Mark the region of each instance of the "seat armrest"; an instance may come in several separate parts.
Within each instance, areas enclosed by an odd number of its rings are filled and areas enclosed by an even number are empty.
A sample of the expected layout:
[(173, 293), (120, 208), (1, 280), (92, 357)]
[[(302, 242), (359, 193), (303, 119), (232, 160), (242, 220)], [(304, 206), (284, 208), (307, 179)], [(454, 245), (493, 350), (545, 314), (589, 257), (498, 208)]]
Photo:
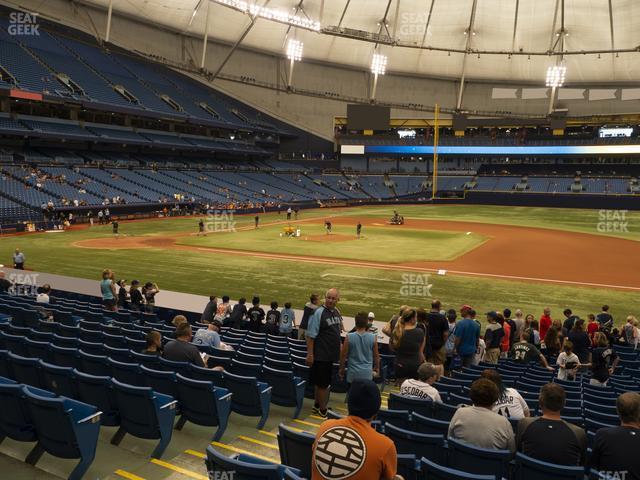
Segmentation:
[(164, 405), (160, 406), (160, 410), (162, 410), (168, 408), (175, 408), (178, 402), (177, 400), (174, 400)]
[(91, 423), (98, 423), (103, 412), (99, 411), (94, 414), (86, 417), (82, 419), (77, 422), (79, 424), (88, 422)]

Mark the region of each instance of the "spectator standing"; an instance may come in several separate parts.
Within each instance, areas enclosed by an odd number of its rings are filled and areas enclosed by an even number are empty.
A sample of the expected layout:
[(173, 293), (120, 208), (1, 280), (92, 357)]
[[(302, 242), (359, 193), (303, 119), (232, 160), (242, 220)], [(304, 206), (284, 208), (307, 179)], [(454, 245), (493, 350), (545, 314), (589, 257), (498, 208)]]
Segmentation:
[(637, 331), (634, 324), (638, 322), (633, 316), (629, 315), (627, 318), (627, 322), (624, 327), (623, 332), (624, 337), (627, 344), (635, 349), (636, 349), (638, 342)]
[(542, 412), (542, 417), (520, 419), (517, 430), (517, 449), (526, 455), (539, 460), (559, 465), (567, 465), (576, 466), (585, 464), (587, 445), (587, 437), (583, 429), (561, 419), (561, 410), (565, 407), (566, 395), (563, 387), (555, 383), (549, 383), (542, 387), (539, 398), (539, 406)]
[(25, 258), (24, 254), (21, 252), (19, 248), (16, 248), (13, 257), (14, 269), (17, 269), (24, 270), (24, 266)]
[(310, 300), (306, 303), (304, 307), (303, 314), (300, 325), (298, 329), (298, 340), (305, 340), (305, 332), (308, 327), (308, 323), (309, 319), (313, 314), (318, 307), (319, 300), (319, 296), (314, 293), (310, 295)]
[(349, 386), (355, 379), (361, 379), (372, 380), (374, 376), (379, 375), (380, 367), (380, 360), (376, 338), (374, 334), (368, 331), (368, 318), (366, 312), (361, 312), (355, 315), (355, 324), (356, 330), (346, 335), (341, 348), (339, 374), (341, 378), (345, 378), (345, 369), (346, 371), (346, 381)]
[(603, 305), (602, 310), (597, 316), (597, 320), (599, 324), (599, 330), (604, 332), (609, 333), (613, 327), (614, 321), (612, 316), (609, 312), (609, 305)]
[(427, 314), (427, 340), (429, 344), (429, 355), (426, 355), (428, 361), (437, 366), (440, 370), (440, 375), (444, 374), (444, 365), (446, 357), (445, 345), (449, 332), (449, 328), (448, 323), (444, 315), (440, 313), (441, 303), (439, 300), (434, 300), (431, 305), (431, 309)]
[(133, 280), (130, 287), (129, 291), (130, 301), (130, 308), (135, 311), (141, 311), (143, 307), (143, 300), (144, 302), (143, 296), (139, 288), (140, 282), (137, 280)]
[(252, 307), (248, 309), (247, 313), (247, 317), (249, 321), (249, 331), (256, 332), (260, 332), (262, 328), (262, 324), (265, 318), (265, 312), (260, 306), (260, 297), (253, 297), (252, 302)]
[(542, 365), (550, 371), (554, 371), (553, 367), (550, 367), (546, 359), (541, 353), (536, 346), (527, 341), (526, 339), (531, 337), (531, 330), (525, 330), (521, 338), (520, 342), (515, 343), (512, 347), (510, 356), (515, 362), (528, 364), (534, 361), (539, 360)]
[(541, 351), (545, 356), (548, 360), (552, 357), (556, 357), (559, 353), (561, 348), (561, 342), (559, 338), (559, 330), (553, 326), (548, 329), (547, 333), (541, 345)]
[(116, 302), (116, 290), (114, 280), (114, 273), (109, 269), (105, 269), (102, 273), (102, 279), (100, 283), (100, 287), (102, 298), (102, 302), (104, 309), (111, 311), (117, 311)]
[(620, 418), (620, 426), (609, 428), (602, 428), (597, 430), (590, 458), (590, 467), (600, 472), (617, 473), (617, 478), (623, 478), (640, 479), (640, 462), (637, 457), (640, 450), (640, 394), (635, 392), (625, 392), (618, 397), (616, 404), (617, 411)]
[(495, 383), (485, 378), (479, 378), (472, 383), (469, 393), (473, 406), (461, 407), (457, 409), (449, 424), (448, 437), (467, 443), (480, 448), (491, 449), (499, 449), (515, 451), (515, 440), (513, 430), (508, 419), (492, 411), (493, 405), (499, 400), (499, 390)]
[(271, 308), (266, 315), (266, 323), (265, 328), (267, 333), (271, 335), (276, 335), (279, 330), (279, 326), (281, 315), (278, 309), (279, 306), (277, 302), (273, 301), (270, 306)]
[(148, 313), (154, 313), (155, 301), (155, 297), (160, 291), (156, 283), (152, 282), (147, 282), (142, 289), (142, 293), (144, 297), (145, 301), (145, 308)]
[(513, 320), (516, 327), (515, 332), (514, 338), (511, 344), (518, 342), (525, 328), (525, 321), (524, 316), (522, 310), (516, 309), (515, 316)]
[(455, 337), (455, 348), (461, 359), (463, 368), (471, 365), (473, 361), (479, 344), (480, 336), (480, 327), (473, 319), (475, 312), (472, 308), (460, 310), (464, 317), (456, 326)]
[[(504, 320), (509, 326), (508, 344), (507, 353), (511, 346), (519, 339), (519, 335), (517, 335), (517, 326), (515, 321), (511, 317), (512, 312), (509, 308), (505, 308), (502, 313)], [(505, 332), (506, 334), (506, 327)]]
[(530, 324), (531, 331), (530, 338), (527, 340), (538, 347), (541, 345), (541, 338), (539, 330), (539, 322), (536, 320), (532, 320)]
[(126, 279), (122, 279), (117, 282), (118, 292), (118, 298), (117, 302), (118, 308), (125, 309), (127, 308), (127, 301), (129, 297), (126, 287)]
[(248, 311), (245, 305), (246, 303), (246, 298), (241, 297), (231, 311), (230, 315), (226, 319), (228, 323), (232, 328), (239, 329), (243, 328), (246, 315)]
[(231, 309), (228, 296), (224, 295), (222, 298), (222, 303), (218, 304), (216, 308), (216, 312), (214, 316), (214, 320), (220, 321), (224, 325), (231, 312)]
[(543, 312), (543, 314), (540, 318), (539, 323), (539, 328), (540, 338), (542, 339), (546, 336), (547, 330), (552, 326), (551, 309), (548, 307), (546, 307)]
[(439, 368), (431, 363), (425, 362), (418, 369), (418, 379), (407, 379), (401, 384), (400, 391), (400, 395), (408, 397), (413, 397), (430, 400), (434, 402), (442, 402), (439, 392), (433, 385), (439, 378)]
[(455, 348), (455, 335), (456, 323), (457, 315), (455, 309), (448, 309), (446, 316), (448, 323), (448, 330), (449, 330), (446, 343), (445, 344), (446, 361), (445, 362), (445, 372), (450, 372), (452, 365)]
[(511, 335), (512, 331), (511, 329), (511, 325), (507, 322), (502, 313), (497, 312), (498, 316), (498, 322), (502, 327), (504, 331), (504, 335), (500, 344), (500, 358), (507, 358), (512, 342), (511, 341)]
[(591, 365), (592, 371), (592, 376), (590, 382), (591, 385), (600, 386), (606, 386), (610, 377), (614, 372), (618, 364), (619, 359), (612, 347), (609, 344), (607, 336), (602, 332), (597, 332), (594, 337), (596, 345), (592, 353), (592, 361)]
[(574, 348), (574, 352), (578, 357), (581, 364), (588, 364), (590, 354), (589, 349), (591, 345), (591, 342), (588, 335), (585, 331), (583, 319), (576, 319), (573, 329), (569, 333), (567, 337), (572, 343)]
[(565, 320), (562, 326), (562, 329), (565, 336), (569, 335), (568, 334), (573, 328), (575, 322), (579, 317), (573, 314), (572, 309), (567, 308), (563, 311), (564, 317), (565, 315)]
[(407, 309), (397, 321), (392, 334), (390, 346), (395, 353), (395, 370), (396, 378), (399, 383), (406, 378), (417, 378), (417, 371), (419, 366), (425, 361), (424, 352), (426, 341), (423, 329), (417, 327), (417, 312), (413, 309)]
[(557, 364), (559, 367), (557, 378), (561, 380), (575, 380), (576, 378), (577, 370), (580, 365), (579, 357), (573, 352), (573, 343), (569, 340), (565, 340), (563, 347), (563, 351), (558, 355)]
[(502, 326), (497, 322), (498, 318), (497, 312), (491, 311), (486, 314), (488, 323), (485, 333), (484, 338), (486, 346), (485, 361), (497, 365), (500, 354), (500, 349), (502, 340), (505, 335), (505, 332)]
[[(392, 480), (396, 478), (397, 466), (397, 455), (395, 446), (392, 440), (371, 428), (371, 422), (378, 413), (381, 403), (381, 395), (375, 383), (369, 380), (355, 380), (352, 385), (348, 399), (348, 416), (337, 420), (329, 420), (322, 423), (318, 430), (312, 450), (311, 468), (312, 472), (311, 480), (332, 480), (337, 478), (335, 472), (336, 465), (340, 465), (341, 473), (340, 478), (352, 480)], [(352, 439), (357, 442), (357, 449)]]
[(208, 301), (202, 314), (200, 319), (201, 323), (211, 323), (214, 319), (215, 314), (217, 309), (217, 298), (215, 295), (211, 295)]
[(332, 288), (326, 292), (324, 304), (317, 308), (309, 320), (306, 333), (307, 349), (306, 365), (310, 366), (309, 380), (314, 386), (314, 405), (311, 413), (326, 418), (329, 398), (329, 386), (331, 382), (333, 363), (338, 362), (340, 357), (342, 316), (337, 308), (340, 297), (338, 289)]
[(518, 419), (530, 416), (530, 412), (527, 403), (517, 390), (513, 388), (506, 388), (502, 382), (500, 373), (496, 370), (492, 369), (486, 369), (481, 373), (481, 377), (492, 381), (498, 388), (498, 400), (492, 405), (492, 411), (507, 418)]
[(280, 313), (279, 332), (281, 336), (290, 337), (292, 332), (293, 328), (295, 328), (295, 314), (291, 307), (292, 307), (291, 302), (286, 302), (284, 307)]

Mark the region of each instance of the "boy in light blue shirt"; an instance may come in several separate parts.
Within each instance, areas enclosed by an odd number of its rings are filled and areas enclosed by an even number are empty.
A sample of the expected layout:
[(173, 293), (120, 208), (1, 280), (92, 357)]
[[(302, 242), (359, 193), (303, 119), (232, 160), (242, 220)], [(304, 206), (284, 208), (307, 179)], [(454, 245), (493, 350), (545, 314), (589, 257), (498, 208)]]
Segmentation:
[(287, 302), (284, 307), (281, 311), (280, 317), (279, 330), (280, 334), (284, 336), (290, 336), (292, 331), (295, 326), (295, 314), (291, 307), (291, 303)]
[(220, 336), (218, 332), (220, 327), (219, 323), (214, 321), (214, 322), (209, 324), (207, 328), (199, 328), (193, 338), (192, 343), (198, 345), (203, 345), (209, 347), (216, 348), (220, 348), (221, 341)]

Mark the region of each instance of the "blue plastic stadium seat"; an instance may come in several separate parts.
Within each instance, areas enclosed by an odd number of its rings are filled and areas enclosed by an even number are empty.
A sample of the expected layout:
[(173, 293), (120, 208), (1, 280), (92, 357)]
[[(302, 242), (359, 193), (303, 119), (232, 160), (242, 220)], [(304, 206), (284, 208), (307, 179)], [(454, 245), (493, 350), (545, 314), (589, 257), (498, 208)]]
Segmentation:
[(50, 358), (55, 365), (70, 367), (79, 368), (79, 350), (75, 348), (62, 347), (51, 343), (50, 350), (51, 348), (51, 354)]
[(448, 438), (449, 458), (449, 464), (465, 472), (483, 475), (488, 475), (495, 474), (502, 478), (509, 478), (509, 463), (512, 457), (512, 452), (508, 450), (486, 449), (467, 444), (456, 439)]
[(120, 417), (116, 400), (115, 393), (112, 386), (110, 377), (100, 376), (95, 376), (74, 370), (73, 373), (76, 381), (76, 385), (79, 400), (89, 404), (94, 405), (103, 413), (101, 419), (101, 424), (107, 426), (116, 426), (120, 425)]
[(71, 480), (77, 480), (81, 479), (94, 460), (100, 428), (100, 413), (95, 406), (90, 405), (63, 397), (59, 398), (50, 398), (34, 393), (27, 388), (23, 387), (29, 409), (37, 435), (38, 442), (30, 454), (27, 463), (34, 465), (45, 452), (58, 457), (70, 459), (77, 458), (81, 460), (68, 477)]
[(182, 374), (183, 375), (188, 376), (189, 366), (189, 362), (183, 361), (185, 362), (168, 360), (160, 356), (160, 369), (165, 371), (169, 371)]
[[(31, 442), (36, 441), (37, 435), (31, 415), (25, 400), (26, 394), (22, 384), (12, 383), (4, 377), (0, 377), (0, 441), (7, 437), (17, 441), (26, 442)], [(56, 397), (53, 393), (31, 389), (45, 396)]]
[(3, 338), (5, 348), (10, 351), (17, 355), (24, 356), (28, 355), (25, 341), (25, 337), (20, 335), (14, 335), (4, 332), (0, 332), (0, 338)]
[(583, 480), (584, 476), (584, 467), (576, 466), (557, 465), (535, 459), (518, 452), (515, 457), (514, 480), (547, 480), (551, 478), (555, 480)]
[(11, 378), (21, 383), (35, 387), (40, 388), (42, 387), (42, 379), (40, 371), (39, 359), (24, 357), (8, 352), (7, 357), (10, 367), (12, 373)]
[(419, 433), (399, 428), (387, 423), (384, 427), (384, 433), (395, 443), (398, 454), (412, 454), (418, 456), (427, 458), (441, 464), (446, 464), (445, 438), (441, 435), (432, 435)]
[(139, 351), (130, 348), (131, 361), (145, 366), (153, 369), (160, 370), (160, 356), (158, 355), (140, 353)]
[(261, 417), (256, 428), (262, 429), (268, 417), (272, 390), (270, 386), (262, 382), (257, 381), (255, 377), (244, 377), (225, 372), (224, 379), (226, 388), (233, 394), (232, 399), (231, 408), (233, 412), (249, 416), (257, 416)]
[(79, 394), (77, 388), (77, 384), (72, 367), (63, 367), (47, 363), (40, 359), (39, 364), (43, 388), (62, 396), (73, 398), (79, 398)]
[(450, 421), (455, 413), (458, 407), (454, 405), (451, 405), (443, 403), (434, 403), (434, 418), (444, 421)]
[(298, 418), (304, 399), (305, 381), (298, 377), (294, 376), (292, 372), (274, 369), (264, 365), (261, 376), (261, 380), (272, 387), (271, 402), (280, 406), (295, 407), (293, 415), (293, 418)]
[(135, 363), (127, 363), (119, 362), (108, 357), (107, 362), (111, 369), (111, 376), (124, 384), (144, 386), (144, 380), (142, 377), (139, 364)]
[(105, 355), (94, 355), (81, 350), (79, 352), (79, 370), (85, 373), (97, 376), (111, 376), (111, 369), (107, 362), (109, 358)]
[(430, 434), (438, 434), (448, 436), (449, 422), (423, 416), (413, 412), (411, 416), (412, 425), (411, 430), (421, 433)]
[(405, 410), (410, 412), (414, 412), (426, 417), (434, 417), (434, 402), (430, 400), (404, 396), (392, 392), (389, 394), (388, 403), (388, 408), (392, 410)]
[(176, 373), (172, 371), (168, 371), (152, 369), (144, 366), (141, 366), (140, 368), (147, 387), (151, 387), (154, 391), (177, 398), (178, 398), (177, 382)]
[[(254, 457), (248, 455), (242, 454), (234, 458), (225, 455), (215, 450), (212, 446), (208, 446), (206, 452), (207, 456), (205, 460), (208, 472), (235, 472), (233, 476), (247, 480), (282, 480), (284, 473), (287, 468), (286, 466), (273, 463), (268, 463)], [(294, 469), (290, 469), (294, 474), (299, 475), (299, 472)]]
[(49, 341), (41, 341), (30, 338), (25, 338), (25, 344), (26, 348), (28, 357), (37, 358), (47, 361), (49, 360), (50, 354)]
[(422, 474), (421, 478), (425, 480), (495, 480), (497, 479), (496, 475), (482, 475), (472, 474), (452, 468), (442, 466), (442, 465), (422, 457), (420, 464)]
[(278, 428), (278, 442), (281, 464), (298, 469), (304, 477), (311, 478), (312, 447), (315, 440), (315, 436), (305, 432), (297, 432), (287, 427), (281, 423)]
[(229, 368), (229, 372), (233, 373), (235, 375), (247, 377), (258, 377), (262, 369), (262, 363), (249, 363), (234, 359), (233, 359)]
[(413, 424), (410, 417), (410, 412), (406, 410), (402, 410), (384, 409), (381, 408), (378, 412), (376, 418), (379, 422), (387, 424), (391, 424), (397, 427), (404, 429), (411, 430), (416, 430), (413, 428)]
[(160, 441), (150, 456), (160, 459), (171, 439), (176, 410), (177, 399), (154, 391), (150, 388), (127, 385), (112, 379), (117, 404), (120, 415), (120, 427), (111, 440), (111, 444), (118, 445), (127, 433), (140, 438), (149, 439), (159, 439)]
[(305, 398), (313, 399), (315, 398), (314, 385), (309, 382), (309, 375), (310, 367), (309, 367), (303, 363), (293, 362), (293, 371), (294, 375), (306, 381), (305, 388)]
[(198, 366), (194, 364), (189, 364), (188, 378), (203, 381), (208, 381), (212, 382), (216, 387), (220, 387), (224, 388), (224, 374), (222, 371), (209, 369)]
[(297, 475), (293, 470), (286, 468), (283, 474), (283, 479), (286, 480), (307, 480), (308, 477), (304, 477)]
[(194, 380), (177, 374), (177, 386), (181, 417), (178, 421), (175, 428), (180, 431), (187, 421), (200, 425), (211, 426), (219, 426), (212, 438), (213, 442), (220, 440), (226, 429), (231, 409), (231, 399), (232, 395), (227, 389), (215, 387), (214, 382)]
[(109, 346), (105, 344), (104, 347), (104, 355), (110, 358), (119, 362), (128, 363), (131, 361), (131, 356), (130, 352), (128, 348), (118, 348)]

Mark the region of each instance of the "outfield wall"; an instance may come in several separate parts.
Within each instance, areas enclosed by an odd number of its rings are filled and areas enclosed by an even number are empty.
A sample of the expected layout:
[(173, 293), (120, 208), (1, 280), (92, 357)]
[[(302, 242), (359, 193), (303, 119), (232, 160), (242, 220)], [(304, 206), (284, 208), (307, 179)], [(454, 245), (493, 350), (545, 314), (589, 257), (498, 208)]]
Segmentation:
[[(634, 210), (640, 210), (640, 195), (603, 195), (579, 193), (575, 194), (565, 194), (501, 192), (485, 192), (467, 191), (464, 199), (460, 199), (461, 203), (496, 205), (547, 207), (570, 208), (597, 209)], [(446, 200), (438, 203), (452, 202)]]

